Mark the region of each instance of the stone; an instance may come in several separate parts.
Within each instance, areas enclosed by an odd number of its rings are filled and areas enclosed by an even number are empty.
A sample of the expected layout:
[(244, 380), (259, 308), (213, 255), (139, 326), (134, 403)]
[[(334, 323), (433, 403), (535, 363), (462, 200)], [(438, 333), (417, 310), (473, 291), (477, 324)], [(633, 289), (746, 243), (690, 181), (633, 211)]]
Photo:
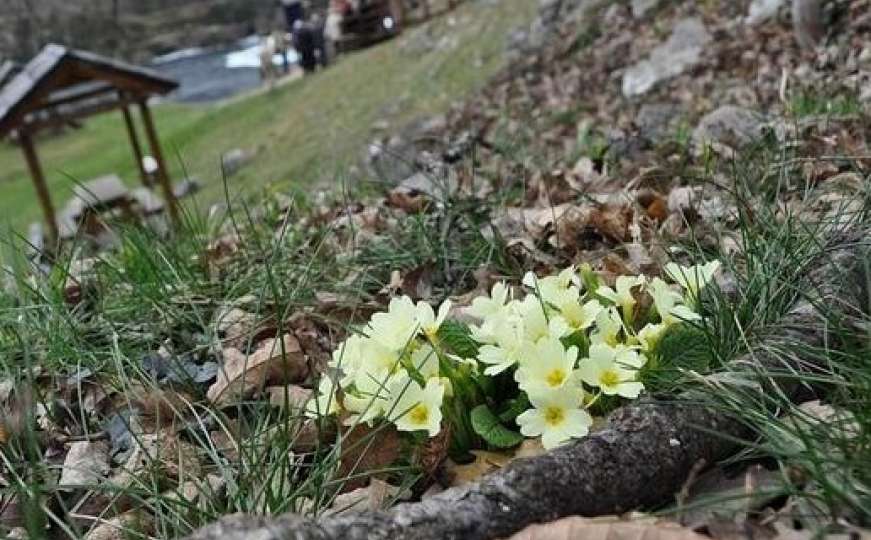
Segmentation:
[(649, 104), (644, 104), (640, 109), (635, 120), (635, 124), (638, 129), (640, 137), (651, 142), (656, 142), (674, 133), (682, 116), (683, 110), (681, 106), (671, 103), (653, 103)]
[(651, 10), (658, 6), (660, 0), (632, 0), (631, 4), (631, 8), (633, 17), (640, 19), (647, 15)]
[(693, 140), (699, 147), (708, 144), (718, 147), (726, 146), (735, 149), (747, 144), (759, 138), (765, 125), (765, 118), (755, 111), (732, 105), (724, 105), (704, 116), (699, 123), (693, 134)]
[(624, 96), (629, 98), (641, 95), (647, 92), (660, 82), (679, 75), (698, 63), (705, 46), (713, 39), (700, 18), (687, 18), (676, 23), (672, 33), (667, 41), (653, 50), (649, 58), (627, 69), (624, 75), (622, 83), (622, 89)]
[(138, 207), (140, 212), (144, 215), (151, 215), (159, 213), (164, 210), (164, 203), (153, 191), (145, 187), (140, 187), (132, 190), (130, 194), (132, 198)]
[(87, 207), (100, 208), (114, 204), (126, 200), (129, 196), (129, 192), (120, 178), (115, 174), (103, 176), (92, 180), (80, 185), (76, 185), (73, 189), (73, 193), (75, 204), (79, 204), (82, 210)]
[(91, 487), (101, 482), (109, 472), (109, 446), (104, 442), (81, 441), (72, 443), (65, 459), (59, 485), (63, 488), (74, 489)]
[(252, 155), (241, 148), (234, 148), (223, 154), (221, 158), (223, 173), (228, 177), (234, 175), (252, 159)]
[(780, 8), (785, 4), (785, 0), (753, 0), (748, 9), (748, 14), (745, 19), (745, 23), (752, 26), (758, 25), (776, 16)]
[(179, 199), (192, 195), (199, 191), (202, 187), (201, 181), (194, 177), (190, 177), (184, 179), (175, 185), (173, 187), (174, 196)]

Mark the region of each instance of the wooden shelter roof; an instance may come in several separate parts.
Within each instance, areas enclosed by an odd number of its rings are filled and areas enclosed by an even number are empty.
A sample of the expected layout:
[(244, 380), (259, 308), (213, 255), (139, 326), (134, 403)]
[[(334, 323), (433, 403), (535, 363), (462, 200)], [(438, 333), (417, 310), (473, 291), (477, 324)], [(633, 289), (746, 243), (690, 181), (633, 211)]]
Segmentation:
[(69, 120), (104, 111), (123, 104), (123, 99), (143, 100), (152, 95), (165, 94), (177, 88), (178, 83), (152, 70), (136, 66), (88, 52), (70, 49), (59, 45), (49, 44), (0, 90), (0, 138), (21, 127), (37, 129), (52, 119)]

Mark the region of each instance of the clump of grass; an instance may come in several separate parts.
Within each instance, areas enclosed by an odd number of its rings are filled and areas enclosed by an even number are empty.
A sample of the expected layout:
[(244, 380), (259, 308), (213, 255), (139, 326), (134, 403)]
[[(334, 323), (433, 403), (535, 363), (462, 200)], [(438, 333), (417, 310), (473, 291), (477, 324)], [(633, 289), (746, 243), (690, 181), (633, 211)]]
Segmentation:
[(789, 104), (789, 108), (792, 114), (799, 118), (811, 116), (828, 116), (837, 117), (855, 115), (861, 113), (862, 105), (854, 94), (847, 93), (830, 95), (822, 94), (811, 91), (803, 91), (792, 97)]
[[(713, 292), (706, 301), (710, 314), (699, 329), (705, 336), (697, 341), (725, 380), (747, 382), (743, 384), (698, 384), (698, 374), (684, 372), (682, 386), (692, 385), (705, 405), (720, 408), (749, 427), (755, 435), (751, 442), (743, 441), (745, 450), (724, 464), (734, 469), (758, 462), (780, 471), (779, 496), (788, 505), (781, 510), (783, 523), (820, 534), (849, 531), (851, 526), (867, 526), (871, 521), (871, 478), (867, 464), (871, 462), (871, 366), (868, 362), (870, 351), (871, 305), (868, 298), (856, 298), (851, 305), (816, 304), (827, 339), (824, 347), (812, 348), (777, 338), (778, 322), (799, 300), (816, 298), (816, 291), (806, 289), (806, 276), (827, 264), (827, 244), (841, 230), (867, 230), (869, 215), (868, 193), (871, 186), (866, 177), (862, 193), (841, 193), (841, 200), (860, 204), (842, 204), (823, 216), (809, 211), (826, 187), (808, 188), (798, 169), (790, 168), (792, 154), (770, 140), (728, 164), (731, 200), (737, 211), (737, 226), (728, 252), (722, 250), (723, 242), (691, 242), (682, 246), (692, 258), (723, 260), (730, 280), (727, 292)], [(762, 368), (751, 364), (732, 365), (727, 362), (753, 349), (762, 345), (767, 353), (781, 359), (784, 366), (796, 365), (794, 359), (801, 359), (804, 370)], [(855, 246), (865, 263), (863, 276), (845, 275), (837, 268), (831, 268), (831, 280), (871, 279), (871, 246), (865, 239)], [(803, 401), (821, 400), (822, 409), (799, 405), (782, 391), (773, 391), (772, 381), (798, 386)], [(722, 502), (714, 498), (706, 503), (715, 505)]]

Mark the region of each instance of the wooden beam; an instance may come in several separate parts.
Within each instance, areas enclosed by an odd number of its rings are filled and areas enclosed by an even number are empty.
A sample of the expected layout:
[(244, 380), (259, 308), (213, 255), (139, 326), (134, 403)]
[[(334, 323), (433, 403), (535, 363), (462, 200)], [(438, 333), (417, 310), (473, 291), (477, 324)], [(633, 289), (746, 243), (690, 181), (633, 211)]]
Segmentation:
[(158, 165), (157, 175), (168, 207), (171, 220), (173, 224), (178, 225), (180, 220), (178, 204), (173, 191), (168, 172), (162, 153), (152, 116), (146, 100), (139, 101), (140, 112), (145, 128), (146, 134), (150, 144), (152, 154)]
[(138, 136), (129, 107), (125, 104), (121, 109), (123, 114), (128, 135), (136, 162), (142, 184), (146, 187), (150, 187), (150, 180), (144, 167), (143, 158), (143, 154)]
[(31, 135), (27, 132), (23, 130), (19, 132), (19, 141), (23, 151), (40, 204), (42, 208), (47, 227), (48, 235), (52, 245), (59, 239), (59, 232), (55, 212), (47, 186), (45, 182), (45, 178), (37, 156)]
[(33, 117), (23, 120), (21, 123), (27, 131), (33, 133), (42, 129), (66, 125), (73, 121), (83, 119), (97, 114), (114, 110), (128, 106), (136, 101), (128, 99), (114, 100), (78, 108), (67, 112), (57, 112), (45, 118)]

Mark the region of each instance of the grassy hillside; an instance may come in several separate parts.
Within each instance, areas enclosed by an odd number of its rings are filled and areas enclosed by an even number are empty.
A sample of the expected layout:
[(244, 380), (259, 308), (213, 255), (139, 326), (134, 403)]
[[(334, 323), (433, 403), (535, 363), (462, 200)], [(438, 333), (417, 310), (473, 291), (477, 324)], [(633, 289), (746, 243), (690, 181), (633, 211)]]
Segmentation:
[[(205, 188), (199, 200), (207, 204), (222, 198), (219, 156), (234, 147), (257, 152), (256, 159), (230, 179), (231, 189), (257, 189), (271, 184), (285, 188), (332, 180), (343, 174), (349, 163), (359, 159), (374, 122), (386, 118), (394, 127), (417, 117), (445, 110), (452, 102), (477, 89), (504, 64), (506, 39), (511, 30), (532, 20), (535, 4), (524, 0), (504, 0), (495, 3), (471, 2), (461, 5), (456, 11), (405, 33), (401, 38), (346, 57), (329, 70), (279, 88), (217, 106), (198, 107), (169, 104), (155, 108), (156, 121), (175, 179), (181, 178), (183, 169), (203, 180)], [(67, 200), (73, 183), (111, 172), (119, 173), (131, 187), (139, 180), (119, 112), (91, 119), (83, 129), (69, 135), (41, 142), (38, 149), (57, 207)], [(41, 215), (19, 149), (4, 143), (0, 148), (0, 215), (18, 231)]]

